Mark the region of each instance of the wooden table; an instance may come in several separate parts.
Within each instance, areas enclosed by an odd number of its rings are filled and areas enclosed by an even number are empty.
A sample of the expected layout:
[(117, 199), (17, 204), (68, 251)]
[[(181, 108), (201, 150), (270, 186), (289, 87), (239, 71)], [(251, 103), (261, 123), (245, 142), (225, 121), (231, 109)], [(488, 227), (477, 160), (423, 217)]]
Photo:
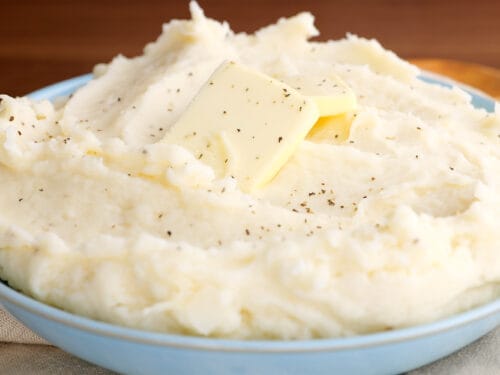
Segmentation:
[[(0, 0), (0, 92), (12, 95), (22, 95), (45, 85), (91, 71), (94, 64), (107, 61), (120, 52), (128, 56), (139, 54), (145, 43), (154, 39), (159, 34), (162, 23), (172, 18), (185, 18), (189, 16), (187, 1), (150, 0), (134, 1), (88, 0), (84, 1)], [(392, 0), (339, 0), (335, 1), (277, 0), (272, 1), (262, 0), (249, 1), (229, 0), (199, 0), (208, 15), (215, 18), (229, 20), (235, 31), (252, 31), (275, 20), (281, 16), (289, 16), (304, 10), (310, 10), (317, 16), (317, 25), (322, 33), (320, 39), (340, 38), (348, 31), (362, 36), (376, 38), (386, 47), (406, 58), (415, 57), (435, 57), (474, 62), (500, 68), (500, 0), (457, 0), (453, 1), (411, 0), (400, 1)]]

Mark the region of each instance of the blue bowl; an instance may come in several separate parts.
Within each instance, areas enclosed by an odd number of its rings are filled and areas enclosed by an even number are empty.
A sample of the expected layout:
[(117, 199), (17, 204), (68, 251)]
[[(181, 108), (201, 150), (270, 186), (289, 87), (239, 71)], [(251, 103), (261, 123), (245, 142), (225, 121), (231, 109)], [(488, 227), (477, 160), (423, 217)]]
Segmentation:
[[(64, 350), (90, 362), (121, 373), (134, 374), (202, 374), (206, 375), (245, 374), (395, 374), (416, 368), (443, 357), (467, 345), (500, 325), (500, 298), (483, 306), (432, 323), (380, 333), (344, 338), (285, 341), (250, 341), (217, 339), (155, 333), (121, 327), (78, 316), (44, 304), (16, 291), (5, 284), (0, 282), (0, 302), (11, 314), (45, 339)], [(90, 79), (89, 74), (46, 87), (31, 94), (30, 98), (39, 99), (68, 95)], [(492, 111), (495, 103), (480, 92), (470, 91), (475, 106)], [(422, 79), (434, 83), (448, 85), (449, 82), (426, 74)]]

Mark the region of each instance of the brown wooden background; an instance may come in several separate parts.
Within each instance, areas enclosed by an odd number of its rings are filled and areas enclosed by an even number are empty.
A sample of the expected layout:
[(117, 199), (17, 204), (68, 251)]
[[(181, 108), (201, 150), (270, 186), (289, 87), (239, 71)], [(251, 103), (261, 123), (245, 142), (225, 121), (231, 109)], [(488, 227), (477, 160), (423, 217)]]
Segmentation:
[[(0, 92), (12, 95), (21, 95), (48, 84), (90, 71), (95, 63), (107, 61), (119, 52), (129, 56), (139, 53), (145, 43), (156, 38), (160, 31), (162, 23), (172, 18), (188, 18), (188, 1), (149, 0), (141, 1), (130, 1), (90, 0), (84, 1), (0, 0)], [(403, 57), (440, 57), (479, 63), (500, 68), (500, 0), (457, 0), (453, 1), (435, 0), (322, 0), (318, 1), (296, 0), (255, 1), (221, 0), (199, 0), (208, 16), (223, 20), (228, 20), (236, 31), (252, 31), (275, 20), (279, 17), (292, 15), (303, 10), (310, 10), (316, 15), (317, 25), (322, 33), (320, 39), (340, 38), (348, 32), (379, 39), (385, 47), (393, 50)]]

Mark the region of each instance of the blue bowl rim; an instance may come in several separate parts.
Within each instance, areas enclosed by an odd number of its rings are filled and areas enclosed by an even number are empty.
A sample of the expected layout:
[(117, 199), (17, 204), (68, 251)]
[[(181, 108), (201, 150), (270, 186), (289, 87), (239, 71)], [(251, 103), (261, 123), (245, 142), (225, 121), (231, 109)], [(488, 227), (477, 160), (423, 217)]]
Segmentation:
[[(348, 337), (299, 340), (244, 340), (189, 336), (185, 335), (152, 332), (115, 325), (76, 315), (52, 306), (43, 303), (15, 290), (3, 282), (0, 282), (0, 299), (17, 307), (48, 320), (73, 328), (112, 338), (143, 344), (195, 350), (234, 352), (249, 352), (268, 353), (336, 351), (366, 348), (403, 342), (453, 330), (479, 320), (497, 315), (500, 322), (500, 298), (483, 305), (455, 315), (429, 323), (388, 331)], [(86, 74), (45, 87), (28, 95), (30, 98), (38, 100), (53, 97), (76, 89), (91, 79), (92, 74)], [(421, 77), (428, 82), (448, 85), (452, 82), (466, 91), (474, 98), (489, 106), (494, 106), (494, 100), (482, 93), (463, 86), (444, 77), (441, 81), (436, 74), (428, 75), (424, 73)]]

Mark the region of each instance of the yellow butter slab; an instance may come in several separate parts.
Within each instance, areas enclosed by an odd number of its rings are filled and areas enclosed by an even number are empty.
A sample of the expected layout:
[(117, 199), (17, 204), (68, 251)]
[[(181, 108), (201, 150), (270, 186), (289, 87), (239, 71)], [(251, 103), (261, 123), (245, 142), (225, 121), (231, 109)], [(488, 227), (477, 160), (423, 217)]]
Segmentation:
[(247, 191), (262, 186), (270, 181), (292, 155), (299, 143), (304, 139), (320, 116), (315, 101), (303, 95), (286, 84), (234, 62), (225, 62), (215, 71), (193, 100), (184, 113), (165, 136), (164, 142), (179, 144), (189, 150), (200, 160), (212, 166), (218, 175), (232, 175), (237, 179), (241, 188)]
[(314, 126), (307, 135), (306, 139), (318, 143), (323, 143), (338, 144), (343, 142), (348, 139), (353, 118), (353, 112), (349, 112), (338, 115), (319, 118)]
[(282, 81), (294, 88), (302, 94), (310, 97), (316, 102), (321, 117), (338, 115), (344, 113), (354, 110), (357, 104), (355, 93), (352, 90), (340, 77), (330, 72), (324, 75), (313, 75), (309, 74), (284, 77)]

